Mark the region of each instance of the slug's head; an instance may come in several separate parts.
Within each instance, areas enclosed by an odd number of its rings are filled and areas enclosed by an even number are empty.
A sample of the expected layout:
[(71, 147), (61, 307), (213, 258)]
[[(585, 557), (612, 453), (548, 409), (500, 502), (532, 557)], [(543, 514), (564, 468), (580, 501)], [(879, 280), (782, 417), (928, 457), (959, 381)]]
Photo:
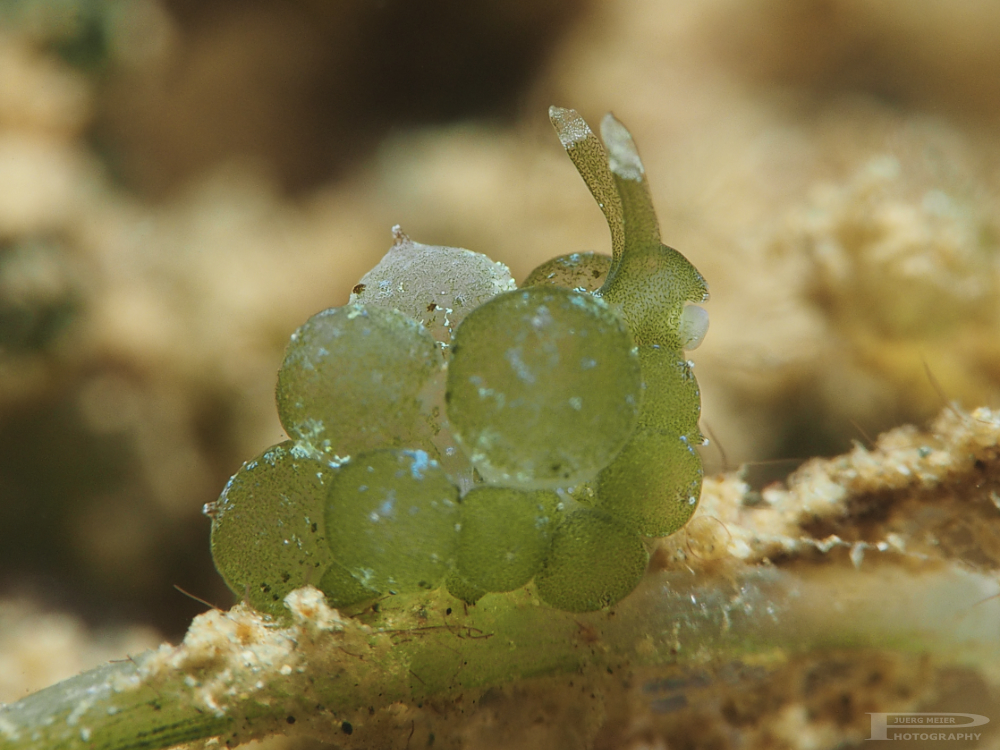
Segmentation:
[(697, 348), (709, 327), (707, 311), (689, 304), (708, 300), (708, 285), (695, 267), (680, 253), (662, 243), (644, 167), (632, 137), (624, 125), (609, 113), (601, 122), (602, 143), (576, 111), (552, 106), (549, 115), (562, 144), (605, 215), (612, 238), (612, 257), (606, 280), (596, 293), (621, 311), (638, 345), (658, 345), (677, 350)]

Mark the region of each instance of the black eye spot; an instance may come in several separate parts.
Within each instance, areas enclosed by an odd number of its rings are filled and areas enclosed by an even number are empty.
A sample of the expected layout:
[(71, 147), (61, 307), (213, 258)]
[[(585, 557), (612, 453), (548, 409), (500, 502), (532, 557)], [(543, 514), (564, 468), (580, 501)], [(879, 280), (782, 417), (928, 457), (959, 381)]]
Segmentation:
[(291, 725), (295, 723), (297, 719), (293, 716), (289, 716), (286, 718), (286, 722)]
[(341, 726), (342, 732), (347, 735), (351, 735), (353, 732), (353, 727), (350, 722), (344, 721)]

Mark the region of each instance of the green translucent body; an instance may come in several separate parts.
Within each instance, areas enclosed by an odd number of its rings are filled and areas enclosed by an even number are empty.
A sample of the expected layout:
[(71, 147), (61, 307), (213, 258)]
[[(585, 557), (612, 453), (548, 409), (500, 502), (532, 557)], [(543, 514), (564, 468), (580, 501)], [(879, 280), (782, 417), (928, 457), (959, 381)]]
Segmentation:
[(325, 516), (328, 542), (335, 559), (368, 588), (387, 593), (400, 593), (436, 587), (442, 582), (454, 562), (460, 521), (458, 488), (452, 484), (440, 466), (422, 451), (382, 450), (356, 455), (335, 473), (326, 498)]
[(501, 487), (479, 486), (467, 493), (462, 499), (461, 524), (457, 561), (457, 573), (472, 587), (489, 592), (511, 591), (527, 584), (542, 566), (557, 522), (558, 495), (551, 491), (525, 491)]
[(543, 569), (535, 578), (538, 594), (547, 603), (559, 609), (577, 612), (592, 611), (613, 605), (633, 590), (644, 574), (648, 561), (648, 555), (638, 535), (613, 518), (599, 511), (586, 509), (574, 512), (557, 529), (550, 552)]
[(351, 297), (351, 302), (390, 309), (395, 309), (422, 323), (438, 342), (449, 343), (454, 329), (468, 313), (495, 295), (516, 288), (507, 266), (482, 254), (459, 248), (426, 245), (412, 241), (396, 227), (394, 231), (395, 243), (379, 264), (363, 276)]
[(635, 425), (641, 394), (641, 371), (627, 329), (613, 312), (593, 296), (556, 287), (533, 287), (497, 296), (470, 314), (456, 331), (448, 374), (446, 397), (449, 419), (454, 433), (480, 474), (489, 482), (528, 489), (567, 486), (587, 480), (608, 464), (626, 442)]
[(257, 609), (278, 615), (285, 614), (282, 599), (291, 591), (307, 583), (317, 584), (331, 560), (323, 529), (323, 500), (333, 471), (323, 464), (307, 457), (289, 440), (269, 449), (244, 465), (229, 482), (212, 510), (211, 550), (216, 567), (234, 593)]
[[(574, 110), (551, 108), (550, 117), (564, 147), (608, 220), (612, 254), (572, 253), (541, 264), (516, 290), (507, 267), (468, 250), (415, 243), (394, 227), (395, 242), (382, 261), (355, 285), (350, 304), (314, 315), (291, 338), (275, 391), (281, 422), (294, 441), (276, 447), (239, 471), (216, 506), (211, 543), (217, 566), (235, 592), (260, 609), (280, 614), (283, 595), (306, 582), (318, 584), (335, 607), (356, 607), (379, 597), (443, 586), (470, 605), (488, 593), (512, 591), (534, 581), (543, 601), (567, 611), (587, 611), (609, 606), (628, 594), (641, 578), (649, 558), (641, 537), (662, 537), (681, 529), (696, 509), (702, 481), (699, 387), (684, 352), (697, 346), (707, 330), (707, 284), (692, 264), (662, 241), (643, 166), (629, 132), (610, 114), (603, 119), (600, 140)], [(564, 511), (559, 498), (569, 498), (574, 511)]]
[(612, 257), (601, 253), (586, 252), (558, 256), (536, 267), (521, 284), (521, 288), (542, 285), (550, 285), (592, 292), (603, 286), (612, 261)]
[(278, 378), (276, 397), (280, 421), (290, 435), (327, 454), (345, 457), (362, 451), (391, 447), (429, 447), (430, 436), (426, 416), (422, 414), (420, 392), (442, 365), (441, 355), (427, 331), (416, 321), (394, 310), (349, 305), (324, 311), (312, 317), (292, 335)]

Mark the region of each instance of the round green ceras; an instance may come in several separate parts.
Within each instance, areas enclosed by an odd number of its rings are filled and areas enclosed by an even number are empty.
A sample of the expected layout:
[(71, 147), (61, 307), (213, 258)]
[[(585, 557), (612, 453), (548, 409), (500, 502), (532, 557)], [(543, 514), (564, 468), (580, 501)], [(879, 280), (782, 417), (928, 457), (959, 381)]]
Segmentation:
[(387, 448), (424, 448), (430, 445), (429, 419), (422, 411), (421, 392), (444, 364), (436, 343), (421, 324), (396, 310), (352, 304), (316, 313), (292, 335), (277, 379), (276, 398), (280, 420), (289, 435), (323, 453), (344, 458), (358, 452)]
[(338, 469), (332, 480), (326, 497), (325, 516), (328, 544), (338, 562), (367, 587), (385, 593), (402, 593), (437, 588), (454, 565), (460, 525), (458, 488), (450, 482), (443, 469), (422, 450), (380, 450), (356, 455)]
[(600, 288), (606, 279), (612, 260), (611, 256), (592, 252), (584, 252), (558, 256), (538, 266), (525, 278), (520, 286), (525, 287), (541, 285), (557, 286), (578, 290), (593, 292)]
[(571, 514), (558, 528), (544, 567), (535, 579), (539, 596), (550, 605), (563, 610), (577, 612), (597, 610), (613, 605), (632, 591), (641, 579), (648, 563), (648, 554), (638, 534), (607, 514), (591, 509), (582, 509)]
[(290, 440), (270, 448), (244, 465), (229, 481), (218, 500), (207, 510), (212, 518), (211, 549), (215, 565), (232, 591), (256, 609), (278, 616), (287, 615), (282, 599), (291, 591), (309, 583), (322, 588), (334, 606), (348, 606), (377, 595), (349, 576), (337, 578), (338, 574), (325, 538), (323, 504), (334, 469), (312, 458)]
[(478, 486), (462, 497), (461, 522), (457, 559), (457, 575), (472, 589), (490, 592), (511, 591), (526, 585), (542, 567), (558, 522), (559, 497), (555, 492), (547, 490), (527, 491), (491, 486)]
[(640, 428), (612, 463), (601, 472), (596, 483), (597, 507), (640, 534), (651, 537), (665, 537), (682, 528), (695, 512), (700, 495), (703, 473), (700, 458), (686, 437), (647, 428)]
[(455, 332), (446, 390), (447, 414), (451, 428), (473, 465), (487, 482), (525, 489), (567, 487), (590, 479), (613, 459), (634, 430), (641, 400), (640, 365), (629, 333), (619, 316), (593, 295), (552, 286), (538, 286), (498, 295), (469, 314)]

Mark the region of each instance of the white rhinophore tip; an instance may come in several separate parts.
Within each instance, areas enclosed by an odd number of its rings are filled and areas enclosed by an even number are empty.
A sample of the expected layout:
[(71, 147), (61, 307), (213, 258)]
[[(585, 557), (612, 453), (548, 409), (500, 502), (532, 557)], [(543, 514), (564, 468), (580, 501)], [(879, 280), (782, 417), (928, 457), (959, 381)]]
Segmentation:
[(644, 168), (631, 135), (624, 125), (609, 112), (603, 119), (601, 125), (601, 136), (609, 153), (609, 165), (612, 172), (622, 178), (635, 181), (642, 181), (644, 174)]
[(687, 350), (696, 349), (703, 341), (709, 326), (709, 314), (705, 309), (697, 305), (689, 304), (682, 311), (679, 324), (679, 331), (682, 349)]
[(586, 139), (592, 132), (584, 120), (575, 110), (552, 106), (549, 109), (549, 118), (556, 130), (561, 143), (564, 149), (568, 149), (574, 145)]

